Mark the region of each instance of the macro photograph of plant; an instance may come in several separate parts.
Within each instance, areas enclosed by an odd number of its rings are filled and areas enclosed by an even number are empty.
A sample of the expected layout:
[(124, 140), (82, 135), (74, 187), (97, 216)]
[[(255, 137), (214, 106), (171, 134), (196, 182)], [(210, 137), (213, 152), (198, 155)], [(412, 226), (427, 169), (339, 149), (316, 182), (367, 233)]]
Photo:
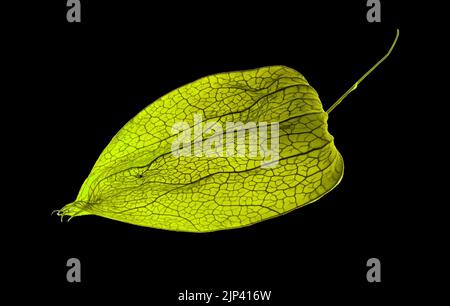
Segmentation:
[[(406, 243), (415, 239), (403, 222), (408, 221), (406, 205), (415, 205), (410, 182), (413, 163), (410, 125), (406, 124), (413, 101), (405, 97), (405, 67), (405, 41), (412, 35), (402, 18), (401, 6), (390, 1), (283, 1), (263, 3), (258, 1), (180, 2), (67, 0), (38, 4), (43, 13), (33, 29), (20, 64), (28, 66), (27, 74), (16, 68), (17, 77), (32, 80), (18, 92), (32, 95), (14, 116), (28, 125), (12, 143), (26, 146), (15, 153), (21, 160), (15, 184), (25, 186), (17, 195), (33, 199), (14, 203), (30, 228), (22, 234), (23, 239), (9, 238), (17, 250), (24, 248), (15, 259), (29, 256), (32, 273), (39, 279), (29, 294), (65, 303), (125, 303), (129, 305), (309, 305), (345, 302), (360, 305), (384, 303), (399, 290), (398, 284), (404, 282)], [(25, 266), (9, 265), (16, 271), (17, 285), (28, 275)]]

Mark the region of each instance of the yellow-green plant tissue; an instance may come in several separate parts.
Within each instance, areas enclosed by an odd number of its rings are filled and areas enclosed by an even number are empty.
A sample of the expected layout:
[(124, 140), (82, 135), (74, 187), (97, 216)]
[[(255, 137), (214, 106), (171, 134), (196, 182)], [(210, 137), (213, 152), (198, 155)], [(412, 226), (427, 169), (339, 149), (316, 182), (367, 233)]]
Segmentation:
[(279, 216), (318, 200), (338, 185), (343, 176), (344, 168), (343, 158), (337, 149), (327, 127), (328, 114), (371, 72), (389, 56), (398, 38), (399, 31), (388, 53), (349, 89), (335, 104), (325, 111), (317, 93), (301, 73), (286, 66), (273, 66), (235, 72), (221, 73), (205, 77), (179, 88), (154, 101), (126, 124), (113, 138), (101, 154), (81, 188), (75, 201), (65, 206), (56, 213), (60, 216), (73, 216), (95, 215), (136, 225), (176, 231), (195, 232), (207, 232), (244, 227), (271, 218)]

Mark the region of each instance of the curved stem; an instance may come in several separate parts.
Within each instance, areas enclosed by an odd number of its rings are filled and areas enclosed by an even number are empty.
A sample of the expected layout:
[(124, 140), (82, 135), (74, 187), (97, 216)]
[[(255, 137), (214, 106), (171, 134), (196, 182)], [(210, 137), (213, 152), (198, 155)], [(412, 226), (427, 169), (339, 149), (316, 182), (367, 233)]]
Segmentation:
[(360, 78), (358, 80), (354, 85), (350, 88), (326, 111), (328, 114), (342, 102), (352, 91), (356, 89), (359, 84), (372, 72), (388, 57), (394, 48), (398, 39), (399, 35), (399, 29), (397, 29), (396, 36), (393, 43), (387, 53), (368, 71)]

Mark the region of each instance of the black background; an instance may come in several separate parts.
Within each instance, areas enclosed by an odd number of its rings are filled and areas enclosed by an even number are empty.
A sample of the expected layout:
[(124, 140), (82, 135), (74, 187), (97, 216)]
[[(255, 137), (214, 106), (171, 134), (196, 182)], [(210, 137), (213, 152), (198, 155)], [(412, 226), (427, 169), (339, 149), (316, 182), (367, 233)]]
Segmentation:
[[(283, 216), (241, 229), (203, 234), (180, 233), (140, 227), (92, 216), (78, 218), (62, 223), (51, 212), (74, 200), (80, 187), (100, 153), (117, 131), (131, 118), (150, 103), (171, 90), (209, 74), (282, 64), (300, 71), (317, 91), (326, 110), (335, 101), (389, 49), (398, 27), (402, 31), (401, 10), (391, 2), (382, 1), (382, 22), (370, 24), (366, 19), (366, 1), (307, 2), (303, 1), (245, 2), (168, 3), (162, 4), (121, 1), (82, 1), (82, 24), (68, 24), (65, 1), (43, 4), (46, 16), (36, 25), (26, 53), (32, 68), (23, 78), (32, 81), (26, 91), (35, 97), (27, 102), (25, 115), (34, 132), (17, 155), (25, 158), (31, 153), (35, 161), (32, 165), (33, 182), (22, 196), (34, 198), (29, 204), (32, 223), (23, 240), (15, 240), (16, 246), (26, 251), (21, 253), (35, 269), (23, 265), (16, 281), (19, 286), (31, 270), (38, 275), (31, 286), (39, 296), (55, 299), (86, 301), (108, 299), (140, 302), (145, 305), (175, 305), (180, 291), (272, 290), (272, 305), (299, 304), (307, 299), (363, 303), (383, 301), (401, 296), (407, 265), (405, 254), (411, 233), (405, 228), (405, 194), (409, 189), (406, 167), (409, 156), (404, 152), (406, 128), (401, 121), (407, 101), (402, 95), (402, 34), (392, 55), (353, 92), (330, 116), (329, 129), (345, 162), (344, 178), (338, 187), (318, 202)], [(78, 284), (66, 283), (66, 260), (72, 257), (80, 258), (82, 265), (82, 282)], [(380, 258), (382, 266), (382, 283), (366, 282), (366, 261), (373, 257)]]

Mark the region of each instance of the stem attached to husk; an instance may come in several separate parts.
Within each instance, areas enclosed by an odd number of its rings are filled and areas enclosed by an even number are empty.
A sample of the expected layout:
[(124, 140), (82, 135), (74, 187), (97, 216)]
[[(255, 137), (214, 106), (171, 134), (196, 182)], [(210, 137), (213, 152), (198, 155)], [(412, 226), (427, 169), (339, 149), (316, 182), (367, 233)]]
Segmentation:
[(399, 35), (399, 29), (397, 29), (396, 37), (395, 38), (393, 43), (388, 51), (383, 58), (382, 58), (369, 70), (350, 88), (344, 93), (344, 95), (339, 98), (327, 111), (328, 114), (342, 102), (352, 91), (356, 89), (359, 84), (372, 72), (388, 57), (394, 48), (398, 39)]

